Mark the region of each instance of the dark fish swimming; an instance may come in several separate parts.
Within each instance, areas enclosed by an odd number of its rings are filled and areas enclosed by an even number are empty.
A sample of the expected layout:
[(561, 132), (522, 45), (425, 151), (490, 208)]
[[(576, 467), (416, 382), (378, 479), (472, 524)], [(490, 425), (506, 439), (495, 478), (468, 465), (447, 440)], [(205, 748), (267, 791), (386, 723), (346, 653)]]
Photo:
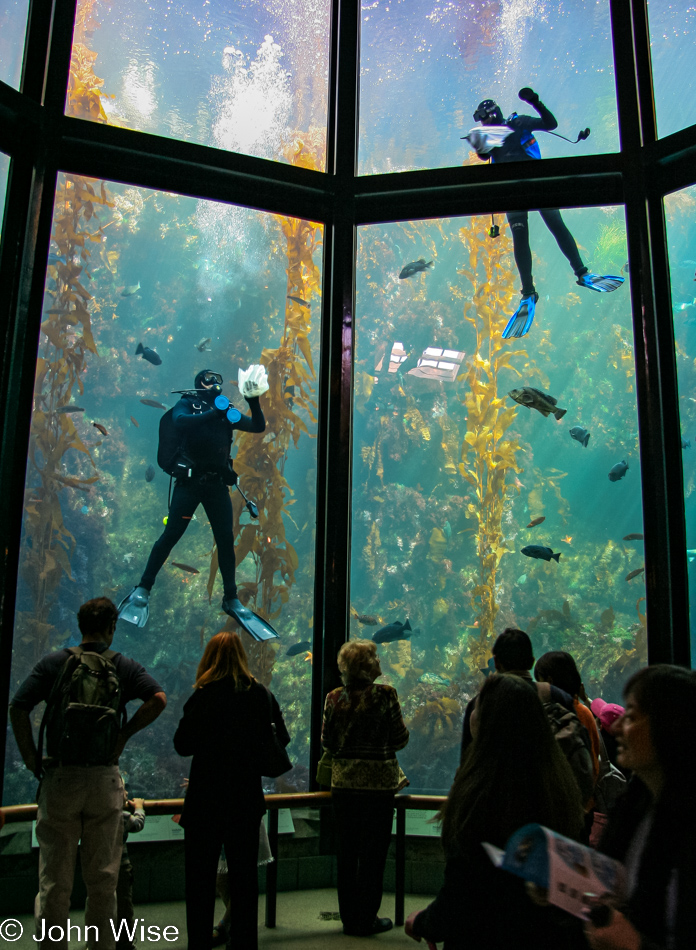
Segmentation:
[(148, 483), (152, 481), (155, 477), (156, 471), (155, 467), (151, 464), (145, 469), (145, 479)]
[(211, 349), (208, 345), (212, 342), (212, 338), (203, 338), (196, 344), (193, 345), (200, 352), (207, 352)]
[(305, 652), (311, 651), (312, 645), (310, 641), (302, 641), (290, 646), (286, 652), (285, 656), (295, 656)]
[(150, 399), (144, 398), (139, 400), (144, 405), (163, 410), (166, 410), (168, 407), (160, 402)]
[(379, 625), (380, 621), (378, 617), (371, 615), (358, 615), (356, 619), (360, 623), (367, 626), (375, 626)]
[(97, 428), (100, 433), (105, 436), (109, 434), (106, 428), (103, 424), (92, 421), (92, 425)]
[(380, 643), (392, 642), (397, 640), (410, 639), (412, 629), (410, 623), (409, 618), (404, 623), (396, 622), (388, 625), (382, 628), (375, 633), (372, 638), (373, 642)]
[(287, 295), (287, 299), (288, 299), (304, 307), (309, 307), (309, 303), (302, 298), (298, 296), (292, 295)]
[(140, 284), (139, 282), (135, 285), (131, 285), (124, 287), (121, 293), (121, 297), (126, 297), (131, 296), (137, 293), (140, 288)]
[(690, 440), (685, 440), (682, 436), (681, 438), (681, 448), (684, 449), (691, 447), (691, 443)]
[(152, 349), (148, 347), (144, 347), (142, 343), (139, 343), (136, 351), (136, 355), (140, 355), (146, 360), (154, 365), (160, 365), (162, 361), (161, 357)]
[(485, 677), (489, 676), (491, 673), (495, 673), (495, 661), (493, 657), (488, 660), (486, 668), (480, 668), (480, 672), (482, 672)]
[(629, 466), (625, 459), (614, 465), (611, 469), (608, 475), (609, 480), (613, 481), (613, 482), (621, 479), (625, 476)]
[(626, 576), (625, 581), (629, 581), (643, 573), (645, 570), (644, 566), (634, 570), (630, 572)]
[(137, 420), (132, 416), (130, 416), (130, 420), (131, 422), (135, 427), (139, 428), (139, 424)]
[(399, 279), (406, 279), (433, 266), (433, 261), (426, 262), (424, 258), (420, 258), (418, 261), (412, 262), (404, 266), (399, 275)]
[(560, 553), (553, 553), (552, 548), (539, 545), (529, 545), (520, 550), (522, 554), (528, 557), (550, 561), (552, 558), (559, 562), (561, 554)]
[(530, 521), (526, 528), (531, 528), (536, 526), (540, 524), (545, 520), (545, 516), (540, 516)]
[(568, 431), (573, 439), (579, 442), (586, 448), (590, 438), (590, 434), (588, 430), (580, 426), (575, 426)]
[(201, 572), (194, 567), (182, 563), (176, 562), (171, 562), (173, 566), (178, 568), (188, 573), (194, 574), (198, 574)]
[(552, 396), (532, 387), (523, 387), (518, 389), (514, 389), (508, 392), (509, 396), (518, 403), (529, 408), (534, 408), (546, 417), (552, 413), (557, 420), (566, 415), (567, 409), (562, 409), (557, 407), (557, 399)]
[(67, 405), (69, 406), (62, 406), (54, 410), (55, 413), (63, 414), (80, 413), (85, 411), (85, 409), (81, 407)]
[(629, 533), (628, 535), (624, 536), (623, 540), (643, 540), (645, 536), (641, 533)]

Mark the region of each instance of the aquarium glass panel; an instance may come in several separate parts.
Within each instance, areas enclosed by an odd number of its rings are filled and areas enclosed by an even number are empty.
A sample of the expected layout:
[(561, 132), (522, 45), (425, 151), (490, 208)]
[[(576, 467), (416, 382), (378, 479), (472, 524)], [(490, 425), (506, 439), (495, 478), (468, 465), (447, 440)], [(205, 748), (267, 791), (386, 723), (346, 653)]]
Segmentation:
[(0, 236), (1, 233), (7, 186), (10, 160), (8, 156), (0, 152)]
[[(322, 227), (316, 223), (112, 183), (61, 175), (56, 197), (38, 353), (21, 545), (11, 689), (12, 695), (38, 659), (52, 649), (80, 642), (75, 613), (88, 598), (105, 595), (118, 604), (141, 579), (151, 550), (167, 522), (170, 478), (159, 466), (158, 451), (172, 434), (166, 413), (206, 368), (222, 375), (222, 392), (243, 415), (251, 409), (238, 390), (239, 373), (255, 363), (265, 366), (270, 389), (259, 397), (266, 424), (264, 433), (223, 429), (220, 460), (202, 457), (194, 440), (174, 445), (191, 460), (201, 495), (222, 485), (228, 436), (233, 434), (232, 455), (242, 493), (231, 489), (239, 598), (269, 620), (283, 639), (260, 643), (241, 633), (253, 674), (276, 694), (292, 737), (290, 753), (296, 768), (277, 782), (278, 790), (307, 789), (309, 742), (316, 463), (315, 410), (321, 292)], [(127, 746), (122, 760), (131, 793), (148, 797), (178, 797), (190, 763), (175, 754), (171, 741), (206, 642), (217, 632), (236, 628), (221, 608), (223, 589), (209, 511), (200, 505), (182, 516), (188, 525), (155, 578), (147, 623), (142, 629), (121, 619), (113, 647), (141, 662), (165, 689), (169, 701), (165, 713)], [(33, 801), (36, 783), (20, 763), (15, 742), (9, 741), (5, 789), (7, 802)], [(258, 520), (245, 506), (245, 496), (259, 508)], [(290, 646), (305, 641), (307, 648), (287, 655)], [(228, 556), (232, 538), (220, 530)]]
[(667, 196), (664, 202), (668, 238), (671, 288), (679, 391), (682, 460), (684, 485), (689, 589), (692, 664), (696, 663), (696, 623), (693, 607), (696, 602), (696, 464), (692, 459), (692, 452), (696, 452), (696, 407), (693, 395), (696, 390), (696, 368), (692, 355), (696, 350), (696, 252), (694, 248), (696, 233), (694, 222), (696, 214), (696, 185)]
[(113, 6), (94, 0), (79, 0), (65, 113), (83, 118), (268, 159), (323, 170), (327, 113), (330, 0), (237, 0), (233, 4), (176, 2), (128, 0)]
[(540, 0), (484, 0), (478, 3), (452, 3), (436, 0), (425, 6), (406, 0), (364, 0), (362, 5), (361, 38), (359, 174), (370, 174), (458, 165), (470, 154), (467, 142), (460, 140), (477, 124), (472, 117), (482, 99), (495, 99), (506, 118), (514, 112), (537, 117), (536, 109), (517, 98), (519, 89), (530, 86), (557, 118), (557, 132), (574, 141), (580, 130), (590, 127), (592, 137), (575, 145), (546, 133), (537, 136), (543, 157), (611, 153), (619, 149), (609, 3), (548, 4)]
[[(604, 294), (580, 287), (538, 212), (528, 213), (538, 304), (528, 335), (504, 341), (502, 332), (521, 299), (508, 224), (499, 216), (500, 237), (489, 238), (490, 216), (371, 225), (359, 229), (357, 268), (350, 636), (377, 640), (385, 681), (398, 689), (411, 740), (398, 756), (414, 791), (448, 791), (458, 762), (464, 708), (490, 672), (491, 644), (506, 626), (519, 627), (529, 632), (537, 659), (547, 651), (564, 650), (574, 655), (589, 697), (618, 702), (627, 675), (647, 661), (641, 482), (629, 284)], [(626, 271), (626, 231), (622, 207), (563, 210), (565, 221), (594, 274), (622, 276)]]
[(16, 89), (20, 86), (29, 5), (28, 0), (0, 0), (0, 80)]
[(692, 3), (675, 3), (670, 0), (650, 0), (648, 7), (656, 114), (659, 136), (665, 136), (696, 124), (696, 78), (693, 67), (694, 50), (696, 42), (696, 5)]

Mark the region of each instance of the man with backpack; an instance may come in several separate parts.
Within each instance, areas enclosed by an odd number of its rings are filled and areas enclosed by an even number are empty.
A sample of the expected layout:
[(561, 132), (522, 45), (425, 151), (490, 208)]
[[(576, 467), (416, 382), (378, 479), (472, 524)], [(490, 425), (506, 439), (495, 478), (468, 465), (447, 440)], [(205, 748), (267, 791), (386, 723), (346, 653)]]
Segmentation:
[[(109, 950), (115, 946), (112, 925), (116, 909), (116, 893), (122, 846), (123, 786), (118, 767), (119, 757), (130, 737), (153, 722), (166, 706), (166, 693), (138, 662), (110, 649), (118, 617), (115, 604), (102, 596), (82, 604), (76, 617), (83, 638), (79, 646), (50, 652), (38, 662), (10, 702), (10, 718), (16, 741), (26, 767), (39, 779), (36, 832), (39, 845), (39, 892), (35, 902), (36, 940), (47, 950), (68, 950), (67, 927), (76, 858), (79, 842), (81, 867), (87, 893), (85, 920), (88, 947)], [(31, 711), (42, 701), (47, 702), (36, 746), (32, 726)], [(143, 703), (129, 721), (125, 716), (126, 703), (138, 699)], [(62, 928), (63, 939), (49, 939), (50, 927)], [(42, 752), (46, 738), (46, 757)]]
[[(584, 805), (590, 802), (594, 786), (594, 774), (589, 735), (574, 711), (572, 697), (562, 689), (548, 683), (535, 683), (530, 672), (535, 663), (531, 640), (525, 631), (514, 628), (506, 628), (497, 638), (493, 645), (492, 650), (496, 673), (515, 675), (527, 680), (536, 689), (545, 710), (551, 729), (570, 765), (579, 787)], [(461, 748), (461, 761), (472, 740), (470, 721), (475, 704), (475, 697), (468, 704), (465, 712)]]

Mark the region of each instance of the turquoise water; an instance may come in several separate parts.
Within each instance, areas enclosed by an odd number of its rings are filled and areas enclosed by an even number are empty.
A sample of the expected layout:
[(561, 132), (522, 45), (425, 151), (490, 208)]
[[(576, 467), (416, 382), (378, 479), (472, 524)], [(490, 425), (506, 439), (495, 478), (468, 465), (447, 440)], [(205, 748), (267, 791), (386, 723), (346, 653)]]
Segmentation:
[(9, 170), (9, 158), (4, 154), (0, 152), (0, 207), (4, 212), (7, 185)]
[(1, 0), (0, 5), (0, 80), (16, 89), (19, 88), (29, 5), (28, 0)]
[[(642, 540), (642, 504), (629, 284), (606, 296), (581, 289), (539, 215), (530, 213), (530, 232), (539, 305), (530, 335), (504, 343), (499, 334), (520, 296), (505, 216), (496, 215), (501, 237), (487, 238), (490, 216), (392, 223), (359, 228), (357, 252), (350, 636), (372, 636), (384, 625), (409, 621), (413, 636), (380, 646), (385, 681), (397, 687), (413, 739), (400, 758), (414, 789), (447, 790), (456, 766), (463, 706), (482, 682), (493, 637), (508, 624), (529, 630), (537, 656), (553, 648), (575, 655), (589, 695), (617, 702), (627, 675), (646, 660)], [(316, 451), (322, 232), (317, 225), (140, 188), (60, 177), (51, 251), (68, 257), (48, 266), (25, 504), (12, 678), (13, 690), (45, 651), (76, 641), (75, 611), (84, 600), (103, 593), (117, 600), (136, 583), (167, 511), (168, 479), (160, 469), (149, 483), (144, 472), (155, 463), (160, 410), (140, 400), (171, 405), (204, 366), (223, 373), (225, 393), (244, 410), (235, 383), (239, 369), (261, 360), (277, 384), (262, 400), (268, 432), (234, 441), (243, 487), (263, 511), (260, 526), (250, 522), (236, 495), (238, 577), (283, 635), (279, 644), (249, 647), (253, 670), (278, 696), (290, 727), (295, 770), (276, 787), (304, 789), (308, 785), (311, 654), (285, 652), (313, 635)], [(481, 98), (496, 97), (506, 114), (521, 106), (516, 91), (530, 84), (558, 117), (559, 131), (571, 138), (588, 125), (592, 137), (577, 145), (540, 135), (543, 157), (613, 152), (619, 149), (608, 5), (520, 0), (423, 5), (389, 0), (362, 5), (359, 172), (365, 174), (462, 164), (471, 158), (461, 139)], [(198, 8), (127, 1), (117, 8), (85, 2), (79, 5), (75, 55), (103, 95), (81, 100), (72, 85), (67, 112), (84, 117), (97, 101), (109, 123), (323, 170), (329, 9), (327, 2), (205, 3)], [(208, 594), (213, 538), (200, 510), (153, 587), (151, 619), (143, 632), (120, 624), (115, 645), (158, 676), (171, 701), (164, 716), (130, 745), (123, 760), (133, 795), (177, 797), (186, 768), (170, 741), (205, 641), (225, 625), (219, 576)], [(696, 434), (692, 401), (693, 329), (694, 189), (666, 200), (678, 351), (684, 468), (689, 546)], [(662, 136), (693, 121), (693, 11), (650, 4), (658, 127)], [(595, 273), (629, 273), (622, 207), (564, 209), (584, 260)], [(568, 411), (559, 421), (517, 404), (506, 394), (519, 386), (537, 386)], [(9, 743), (5, 801), (31, 801), (35, 786)], [(561, 559), (547, 562), (520, 554), (527, 544), (549, 546)], [(139, 341), (161, 354), (156, 367), (134, 354)], [(402, 267), (421, 258), (433, 266), (400, 280)], [(408, 372), (439, 348), (441, 365)], [(576, 425), (592, 434), (586, 448), (569, 435)], [(607, 473), (625, 458), (627, 476), (613, 483)], [(390, 374), (391, 355), (406, 363)], [(85, 412), (55, 414), (69, 404)], [(13, 7), (13, 30), (24, 23)]]

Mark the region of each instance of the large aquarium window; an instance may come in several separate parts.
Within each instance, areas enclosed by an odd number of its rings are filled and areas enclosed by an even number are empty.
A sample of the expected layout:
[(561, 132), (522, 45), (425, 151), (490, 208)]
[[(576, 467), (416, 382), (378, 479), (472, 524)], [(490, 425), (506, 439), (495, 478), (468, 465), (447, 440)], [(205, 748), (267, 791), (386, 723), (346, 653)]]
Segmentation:
[(28, 0), (0, 0), (0, 80), (16, 89), (20, 86), (29, 5)]
[[(313, 615), (316, 452), (315, 384), (318, 368), (323, 226), (316, 223), (107, 182), (61, 175), (55, 200), (51, 247), (46, 269), (44, 314), (38, 346), (34, 402), (27, 469), (10, 694), (47, 651), (80, 642), (75, 613), (85, 600), (105, 594), (117, 603), (139, 580), (168, 514), (170, 479), (158, 465), (159, 424), (203, 368), (221, 373), (223, 392), (243, 414), (250, 410), (237, 388), (239, 371), (263, 363), (271, 386), (259, 401), (266, 420), (265, 434), (234, 432), (232, 454), (243, 492), (259, 509), (258, 519), (251, 518), (241, 494), (231, 488), (239, 597), (278, 629), (283, 639), (261, 644), (242, 634), (254, 675), (277, 695), (292, 737), (290, 753), (296, 768), (282, 779), (282, 790), (307, 789)], [(234, 629), (234, 622), (221, 610), (222, 586), (213, 536), (205, 510), (199, 506), (152, 588), (149, 620), (142, 629), (120, 620), (113, 647), (143, 663), (167, 693), (169, 705), (155, 725), (130, 742), (121, 761), (135, 795), (177, 798), (189, 764), (174, 753), (172, 738), (207, 640), (222, 629)], [(32, 801), (33, 781), (10, 742), (6, 767), (5, 802)], [(288, 645), (305, 641), (307, 648), (288, 657)]]
[[(397, 688), (412, 738), (399, 758), (414, 790), (447, 791), (458, 763), (463, 709), (490, 670), (491, 644), (507, 625), (529, 632), (536, 657), (555, 649), (574, 655), (589, 696), (617, 702), (628, 674), (647, 662), (641, 483), (629, 283), (610, 293), (594, 293), (580, 287), (538, 214), (529, 212), (534, 273), (539, 299), (530, 332), (520, 339), (502, 339), (502, 330), (521, 299), (508, 225), (499, 217), (500, 236), (489, 238), (490, 216), (370, 225), (358, 230), (350, 635), (378, 641), (385, 681)], [(562, 214), (592, 272), (619, 277), (628, 270), (623, 208), (565, 210)], [(510, 396), (526, 387), (548, 394), (528, 407)]]
[(654, 91), (658, 133), (662, 137), (696, 124), (696, 78), (693, 67), (694, 52), (696, 41), (696, 6), (692, 3), (675, 3), (670, 0), (650, 0), (648, 6)]
[(237, 0), (233, 4), (176, 2), (127, 0), (113, 6), (97, 0), (78, 0), (66, 110), (69, 115), (264, 158), (324, 170), (324, 143), (327, 119), (330, 4), (327, 0)]
[[(690, 605), (696, 603), (696, 458), (692, 459), (692, 453), (696, 453), (696, 400), (693, 395), (696, 390), (696, 367), (690, 354), (696, 345), (696, 254), (694, 250), (694, 220), (696, 213), (696, 185), (665, 197), (664, 205), (667, 227), (673, 314), (679, 393), (679, 408), (681, 424), (681, 441), (684, 487)], [(696, 620), (692, 610), (690, 619), (692, 663), (696, 663)]]
[(532, 86), (559, 121), (558, 131), (573, 141), (581, 129), (591, 127), (591, 138), (575, 146), (547, 134), (539, 137), (542, 155), (549, 157), (617, 151), (619, 147), (609, 3), (550, 4), (537, 0), (487, 0), (474, 4), (436, 2), (421, 9), (406, 0), (363, 0), (361, 22), (361, 56), (359, 174), (371, 174), (459, 165), (468, 151), (461, 139), (476, 124), (472, 117), (482, 99), (496, 99), (505, 118), (514, 112), (536, 115), (534, 109), (518, 99), (518, 89)]

